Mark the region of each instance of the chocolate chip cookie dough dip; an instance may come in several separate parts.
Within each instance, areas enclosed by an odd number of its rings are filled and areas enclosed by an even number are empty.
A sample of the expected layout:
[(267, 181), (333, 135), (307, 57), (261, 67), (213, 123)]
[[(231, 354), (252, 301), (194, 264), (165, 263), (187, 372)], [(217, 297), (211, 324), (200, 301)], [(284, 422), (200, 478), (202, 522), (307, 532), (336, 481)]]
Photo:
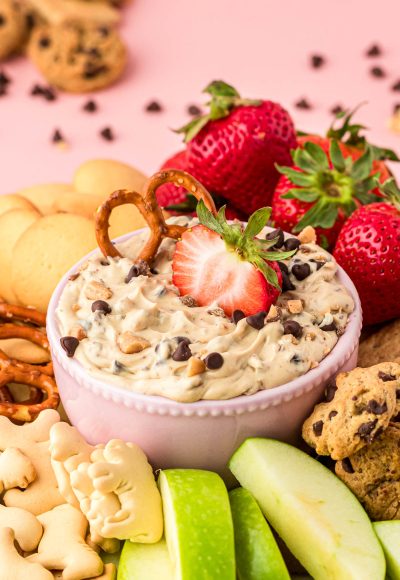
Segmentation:
[[(224, 400), (279, 386), (306, 373), (331, 352), (346, 327), (348, 316), (354, 309), (353, 299), (336, 277), (337, 266), (333, 258), (314, 243), (312, 230), (299, 238), (284, 238), (281, 232), (265, 233), (264, 227), (269, 215), (268, 210), (259, 210), (250, 220), (246, 229), (240, 224), (228, 225), (220, 211), (217, 215), (212, 200), (199, 184), (181, 172), (171, 171), (153, 176), (144, 202), (126, 192), (116, 192), (102, 208), (98, 218), (98, 239), (105, 256), (98, 255), (91, 259), (67, 283), (60, 298), (56, 314), (66, 356), (75, 357), (91, 374), (130, 390), (148, 395), (158, 395), (181, 402), (194, 402), (202, 399)], [(204, 201), (199, 204), (199, 226), (196, 221), (187, 228), (186, 218), (175, 218), (166, 224), (155, 201), (154, 191), (163, 181), (182, 183)], [(149, 234), (141, 233), (117, 248), (110, 243), (106, 234), (108, 217), (113, 208), (125, 202), (136, 203), (151, 226), (151, 237), (142, 248)]]

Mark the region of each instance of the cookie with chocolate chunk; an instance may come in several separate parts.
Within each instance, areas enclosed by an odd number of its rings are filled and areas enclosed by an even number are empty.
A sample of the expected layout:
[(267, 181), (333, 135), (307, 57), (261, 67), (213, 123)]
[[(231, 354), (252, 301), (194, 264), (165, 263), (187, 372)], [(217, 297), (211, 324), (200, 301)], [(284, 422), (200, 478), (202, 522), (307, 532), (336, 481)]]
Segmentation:
[(357, 368), (347, 373), (340, 373), (336, 379), (336, 385), (327, 389), (327, 401), (317, 405), (311, 415), (305, 422), (303, 426), (303, 439), (321, 455), (329, 455), (336, 460), (341, 460), (350, 456), (373, 441), (380, 433), (388, 427), (390, 421), (397, 413), (396, 391), (400, 390), (400, 365), (393, 363), (382, 363), (368, 368)]
[(28, 54), (50, 84), (68, 92), (89, 92), (103, 88), (115, 82), (122, 75), (126, 62), (126, 48), (118, 33), (113, 27), (86, 22), (55, 25), (43, 24), (37, 27), (31, 37), (28, 48)]
[(27, 38), (30, 28), (30, 23), (27, 11), (23, 4), (17, 0), (0, 0), (0, 61), (5, 59), (21, 50)]
[(390, 423), (387, 429), (376, 438), (372, 444), (361, 449), (349, 458), (336, 462), (335, 471), (338, 476), (353, 492), (364, 506), (372, 520), (385, 520), (400, 519), (400, 425)]
[(374, 333), (360, 343), (358, 363), (361, 367), (366, 367), (372, 364), (377, 364), (381, 362), (389, 360), (400, 364), (400, 318), (386, 325), (377, 332)]

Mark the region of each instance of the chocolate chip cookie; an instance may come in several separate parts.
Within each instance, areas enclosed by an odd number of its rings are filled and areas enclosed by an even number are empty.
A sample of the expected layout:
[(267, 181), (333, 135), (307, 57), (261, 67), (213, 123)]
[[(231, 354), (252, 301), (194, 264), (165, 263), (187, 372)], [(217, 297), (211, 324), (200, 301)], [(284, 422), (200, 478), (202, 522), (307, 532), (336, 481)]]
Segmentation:
[(389, 425), (389, 421), (398, 413), (398, 407), (396, 399), (396, 391), (400, 392), (400, 365), (393, 363), (382, 363), (368, 368), (357, 368), (347, 373), (342, 373), (337, 376), (335, 385), (328, 387), (326, 394), (326, 402), (317, 405), (311, 415), (305, 422), (303, 426), (303, 439), (321, 455), (330, 455), (332, 459), (339, 460), (348, 457), (370, 443)]
[(21, 50), (27, 38), (30, 28), (30, 23), (28, 14), (23, 4), (16, 0), (0, 0), (0, 61), (5, 59)]
[(359, 354), (358, 364), (363, 367), (389, 360), (400, 364), (400, 318), (391, 323), (386, 325), (381, 329), (370, 336), (360, 343)]
[(119, 78), (123, 72), (126, 62), (126, 48), (118, 33), (113, 27), (84, 22), (80, 23), (67, 23), (59, 25), (44, 24), (37, 27), (31, 37), (28, 48), (28, 54), (50, 84), (68, 92), (86, 92), (101, 89), (111, 84)]
[(385, 520), (400, 519), (400, 425), (390, 423), (387, 429), (375, 439), (371, 445), (363, 448), (349, 458), (336, 462), (335, 471), (338, 476), (353, 492), (363, 504), (370, 517), (374, 520)]

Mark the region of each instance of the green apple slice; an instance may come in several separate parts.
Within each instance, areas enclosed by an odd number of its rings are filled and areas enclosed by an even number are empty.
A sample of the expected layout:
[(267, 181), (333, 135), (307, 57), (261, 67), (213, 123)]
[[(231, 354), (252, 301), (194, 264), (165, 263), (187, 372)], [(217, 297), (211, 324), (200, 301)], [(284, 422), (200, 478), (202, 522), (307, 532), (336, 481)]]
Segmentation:
[(391, 580), (400, 580), (400, 520), (393, 520), (391, 521), (382, 521), (373, 523), (374, 528), (383, 548), (386, 558), (388, 573)]
[(385, 576), (385, 562), (384, 555), (371, 523), (361, 505), (348, 488), (329, 470), (303, 452), (287, 444), (271, 439), (247, 439), (231, 458), (230, 468), (243, 487), (249, 490), (254, 496), (268, 520), (284, 541), (289, 549), (315, 580), (383, 580)]
[(208, 471), (187, 469), (170, 469), (160, 473), (159, 484), (163, 502), (165, 525), (165, 533), (170, 556), (173, 564), (176, 580), (236, 580), (233, 525), (228, 494), (222, 479), (216, 474)]
[(236, 554), (237, 572), (239, 580), (291, 580), (284, 561), (271, 530), (262, 513), (257, 503), (249, 491), (239, 488), (231, 491), (229, 495), (234, 527)]
[(145, 544), (133, 543), (127, 540), (124, 544), (119, 563), (117, 580), (174, 580), (173, 568), (170, 560), (166, 543), (164, 539), (159, 542), (154, 544)]

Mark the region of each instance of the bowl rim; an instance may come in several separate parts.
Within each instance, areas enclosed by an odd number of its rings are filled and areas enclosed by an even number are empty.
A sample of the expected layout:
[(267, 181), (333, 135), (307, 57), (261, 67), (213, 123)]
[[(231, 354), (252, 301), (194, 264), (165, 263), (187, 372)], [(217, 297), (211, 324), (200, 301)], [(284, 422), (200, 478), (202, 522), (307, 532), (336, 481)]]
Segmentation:
[[(214, 400), (201, 400), (194, 402), (180, 402), (157, 395), (149, 395), (133, 391), (108, 382), (90, 374), (80, 362), (73, 358), (67, 358), (60, 344), (61, 334), (58, 329), (56, 310), (61, 294), (70, 277), (85, 262), (100, 250), (95, 248), (70, 268), (60, 281), (53, 293), (48, 306), (46, 325), (52, 355), (65, 371), (82, 387), (90, 390), (106, 399), (152, 413), (181, 415), (204, 415), (239, 414), (278, 405), (282, 402), (296, 398), (311, 390), (337, 373), (350, 358), (358, 346), (362, 323), (362, 313), (360, 300), (356, 288), (347, 273), (338, 264), (338, 278), (351, 294), (355, 307), (349, 318), (345, 331), (329, 354), (316, 367), (286, 383), (270, 389), (261, 390), (251, 395), (241, 395), (230, 399)], [(124, 243), (132, 237), (143, 233), (149, 228), (141, 228), (112, 240), (117, 244)]]

